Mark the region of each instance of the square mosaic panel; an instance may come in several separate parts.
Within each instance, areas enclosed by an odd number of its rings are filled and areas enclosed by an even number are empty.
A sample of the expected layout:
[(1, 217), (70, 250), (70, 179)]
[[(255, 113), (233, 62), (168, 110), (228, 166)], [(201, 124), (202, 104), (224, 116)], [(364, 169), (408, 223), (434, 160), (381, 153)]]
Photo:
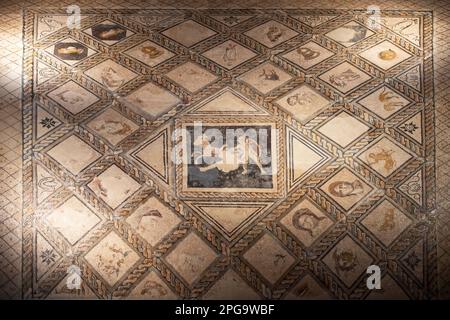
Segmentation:
[[(365, 10), (314, 10), (286, 9), (118, 10), (84, 9), (79, 30), (67, 28), (64, 10), (30, 8), (24, 12), (24, 86), (23, 90), (24, 172), (23, 273), (23, 298), (126, 299), (395, 299), (426, 299), (437, 295), (436, 241), (432, 218), (428, 213), (435, 209), (432, 35), (432, 13), (427, 11), (383, 11), (382, 24), (376, 24)], [(386, 290), (371, 292), (366, 287), (366, 268), (372, 264), (380, 265)], [(217, 138), (231, 132), (248, 132), (244, 139), (236, 138), (232, 147)], [(74, 279), (82, 280), (75, 288)]]

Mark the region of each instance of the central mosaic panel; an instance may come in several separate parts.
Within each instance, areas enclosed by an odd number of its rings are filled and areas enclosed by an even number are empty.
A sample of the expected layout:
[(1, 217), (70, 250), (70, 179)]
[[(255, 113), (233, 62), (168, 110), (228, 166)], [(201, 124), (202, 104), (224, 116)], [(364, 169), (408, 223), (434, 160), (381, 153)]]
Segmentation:
[[(430, 213), (434, 208), (434, 150), (431, 42), (431, 16), (429, 12), (386, 11), (379, 21), (364, 10), (113, 10), (83, 10), (80, 28), (68, 28), (64, 11), (27, 10), (25, 14), (24, 165), (25, 185), (23, 294), (28, 298), (121, 298), (166, 299), (188, 298), (309, 299), (424, 298), (434, 295), (435, 238)], [(364, 270), (373, 263), (381, 266), (385, 291), (367, 291)], [(79, 288), (70, 287), (75, 272), (82, 280)]]
[[(283, 176), (277, 164), (280, 151), (276, 123), (264, 122), (265, 118), (248, 118), (246, 124), (241, 117), (240, 123), (230, 117), (230, 122), (224, 122), (225, 118), (208, 118), (208, 123), (204, 123), (199, 127), (200, 122), (186, 123), (186, 117), (181, 125), (183, 132), (183, 140), (186, 140), (182, 150), (184, 156), (178, 166), (182, 172), (178, 177), (181, 183), (180, 195), (187, 193), (193, 195), (197, 192), (205, 193), (210, 192), (218, 196), (222, 195), (228, 197), (233, 196), (242, 197), (246, 192), (267, 193), (268, 198), (272, 192), (274, 196), (283, 194)], [(277, 185), (279, 180), (282, 185)]]

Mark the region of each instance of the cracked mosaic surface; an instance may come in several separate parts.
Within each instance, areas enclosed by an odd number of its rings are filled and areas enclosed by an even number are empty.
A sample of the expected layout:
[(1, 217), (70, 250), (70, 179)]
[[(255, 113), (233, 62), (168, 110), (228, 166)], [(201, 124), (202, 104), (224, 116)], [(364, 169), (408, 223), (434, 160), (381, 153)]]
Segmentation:
[[(435, 33), (433, 57), (433, 25), (447, 26), (437, 13), (405, 10), (401, 5), (384, 12), (380, 27), (374, 27), (366, 10), (290, 9), (152, 9), (119, 9), (115, 10), (83, 9), (82, 29), (69, 31), (61, 21), (65, 10), (30, 8), (24, 12), (25, 43), (24, 74), (23, 135), (24, 154), (21, 163), (21, 119), (18, 100), (20, 69), (7, 72), (12, 79), (5, 97), (4, 144), (8, 146), (2, 180), (9, 191), (3, 193), (2, 251), (2, 291), (5, 297), (40, 298), (226, 298), (238, 293), (241, 298), (310, 299), (445, 298), (448, 293), (446, 216), (435, 216), (445, 205), (445, 168), (440, 151), (445, 145), (440, 112), (446, 87), (433, 99), (433, 79), (439, 87), (445, 66), (439, 58), (446, 46)], [(171, 163), (172, 133), (176, 128), (189, 128), (200, 118), (206, 127), (221, 131), (231, 128), (274, 129), (270, 147), (270, 166), (227, 167), (219, 162), (209, 167)], [(365, 267), (372, 263), (381, 264), (386, 291), (371, 294), (365, 287)], [(72, 263), (81, 268), (82, 290), (67, 290), (67, 269)], [(17, 62), (21, 39), (10, 35), (18, 48), (8, 56)], [(9, 16), (11, 34), (22, 28)], [(25, 183), (22, 199), (19, 180), (22, 172)], [(429, 9), (425, 3), (416, 9)]]

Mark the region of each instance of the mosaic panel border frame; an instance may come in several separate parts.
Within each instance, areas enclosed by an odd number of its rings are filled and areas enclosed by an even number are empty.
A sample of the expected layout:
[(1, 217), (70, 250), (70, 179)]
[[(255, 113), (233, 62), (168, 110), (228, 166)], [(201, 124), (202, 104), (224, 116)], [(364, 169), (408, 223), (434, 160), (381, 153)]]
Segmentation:
[[(35, 295), (33, 291), (33, 251), (33, 229), (34, 219), (32, 182), (33, 178), (33, 150), (32, 131), (33, 127), (32, 110), (34, 96), (33, 87), (33, 51), (32, 46), (34, 34), (34, 22), (35, 14), (42, 13), (49, 14), (49, 9), (26, 9), (23, 13), (24, 22), (23, 33), (24, 48), (23, 63), (23, 96), (22, 100), (23, 124), (23, 248), (23, 283), (22, 298), (39, 298), (39, 294)], [(425, 213), (430, 214), (425, 219), (424, 224), (434, 224), (435, 200), (435, 158), (434, 109), (433, 64), (433, 20), (432, 11), (386, 10), (387, 13), (392, 12), (404, 12), (424, 15), (423, 38), (425, 57), (423, 61), (425, 120), (425, 143), (426, 173), (425, 178), (426, 188)], [(418, 294), (417, 298), (426, 298), (437, 297), (437, 256), (436, 231), (426, 235), (428, 251), (426, 295)], [(137, 9), (121, 10), (83, 9), (87, 12), (102, 14), (114, 12), (119, 13), (132, 13), (141, 10)], [(290, 12), (334, 12), (339, 13), (347, 10), (301, 9), (280, 9)], [(267, 217), (269, 221), (281, 213), (283, 204)], [(185, 10), (194, 11), (203, 9), (158, 9), (157, 11), (168, 11), (179, 12)], [(65, 13), (65, 11), (58, 9), (50, 9), (51, 13)], [(277, 9), (255, 9), (254, 11), (266, 11), (281, 10)], [(353, 12), (364, 11), (366, 10), (351, 10)], [(233, 9), (224, 9), (221, 11), (228, 11)], [(346, 296), (336, 294), (342, 298)], [(237, 260), (235, 263), (240, 264)]]

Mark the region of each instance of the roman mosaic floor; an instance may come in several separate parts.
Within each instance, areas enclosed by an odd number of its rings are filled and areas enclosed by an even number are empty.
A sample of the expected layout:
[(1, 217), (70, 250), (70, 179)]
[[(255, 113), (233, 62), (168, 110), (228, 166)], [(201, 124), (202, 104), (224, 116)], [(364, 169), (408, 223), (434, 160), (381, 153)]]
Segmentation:
[[(242, 8), (232, 1), (226, 6), (203, 1), (169, 2), (119, 1), (77, 2), (81, 9), (79, 21), (66, 11), (69, 2), (51, 8), (38, 2), (6, 2), (0, 12), (0, 191), (0, 297), (8, 299), (444, 299), (450, 297), (449, 165), (448, 160), (449, 47), (445, 34), (449, 31), (450, 11), (445, 1), (385, 1), (379, 4), (366, 1), (340, 1), (332, 6), (325, 1), (282, 2), (274, 9), (271, 2), (248, 3)], [(382, 269), (382, 290), (367, 290), (366, 268), (374, 263)], [(383, 9), (379, 16), (374, 5)]]

